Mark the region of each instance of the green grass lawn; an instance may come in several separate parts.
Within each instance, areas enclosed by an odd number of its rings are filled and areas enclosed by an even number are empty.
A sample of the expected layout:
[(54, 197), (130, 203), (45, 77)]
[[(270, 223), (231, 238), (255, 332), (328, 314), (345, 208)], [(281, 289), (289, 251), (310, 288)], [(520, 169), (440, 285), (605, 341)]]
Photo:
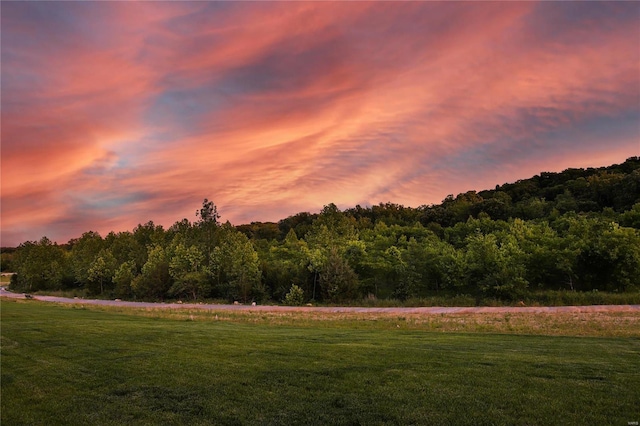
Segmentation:
[(1, 300), (1, 425), (210, 424), (319, 424), (388, 424), (623, 425), (640, 420), (640, 339), (633, 337), (582, 337), (428, 332), (414, 329), (352, 328), (321, 320), (313, 326), (273, 325), (243, 321), (197, 321), (147, 317), (131, 313), (88, 309), (29, 301)]

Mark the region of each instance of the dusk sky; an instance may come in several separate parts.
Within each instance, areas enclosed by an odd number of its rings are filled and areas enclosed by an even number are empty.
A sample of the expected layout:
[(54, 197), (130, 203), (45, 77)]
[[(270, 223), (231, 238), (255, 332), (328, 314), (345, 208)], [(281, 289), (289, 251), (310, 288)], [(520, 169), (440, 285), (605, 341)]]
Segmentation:
[(640, 154), (640, 3), (636, 2), (401, 2), (1, 2), (1, 246), (13, 246), (45, 236), (61, 244), (88, 231), (124, 231), (151, 220), (166, 227), (183, 218), (193, 221), (204, 197), (214, 201), (223, 219), (237, 225), (254, 221), (276, 221), (302, 211), (317, 212), (331, 201), (343, 209), (388, 201), (414, 207), (441, 202), (448, 194), (487, 189), (546, 171), (611, 165)]

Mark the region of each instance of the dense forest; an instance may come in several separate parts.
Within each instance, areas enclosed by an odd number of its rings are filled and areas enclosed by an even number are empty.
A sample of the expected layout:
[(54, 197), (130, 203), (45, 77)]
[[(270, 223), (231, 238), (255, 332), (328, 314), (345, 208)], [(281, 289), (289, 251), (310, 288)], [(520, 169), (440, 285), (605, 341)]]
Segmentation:
[(87, 296), (143, 300), (183, 299), (187, 300), (266, 301), (300, 304), (309, 302), (352, 303), (357, 300), (410, 299), (464, 295), (481, 303), (486, 299), (517, 301), (537, 292), (552, 291), (635, 293), (640, 292), (640, 158), (634, 156), (621, 164), (603, 168), (569, 169), (559, 173), (546, 173), (479, 192), (473, 191), (446, 197), (441, 204), (412, 208), (390, 203), (340, 210), (333, 204), (326, 205), (319, 214), (300, 213), (275, 223), (254, 223), (238, 226), (221, 222), (214, 202), (205, 199), (193, 223), (186, 218), (165, 229), (151, 221), (128, 232), (110, 233), (104, 236), (89, 231), (61, 246), (45, 238), (2, 251), (2, 270), (16, 272), (10, 286), (15, 291), (81, 290)]

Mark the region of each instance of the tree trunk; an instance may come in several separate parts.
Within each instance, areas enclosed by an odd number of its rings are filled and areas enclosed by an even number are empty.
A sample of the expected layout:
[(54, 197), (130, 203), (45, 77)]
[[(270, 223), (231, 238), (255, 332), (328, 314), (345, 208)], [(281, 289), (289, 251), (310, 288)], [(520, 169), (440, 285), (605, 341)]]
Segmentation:
[(315, 302), (316, 286), (317, 276), (317, 272), (314, 272), (314, 278), (313, 291), (313, 295), (312, 300), (314, 300)]

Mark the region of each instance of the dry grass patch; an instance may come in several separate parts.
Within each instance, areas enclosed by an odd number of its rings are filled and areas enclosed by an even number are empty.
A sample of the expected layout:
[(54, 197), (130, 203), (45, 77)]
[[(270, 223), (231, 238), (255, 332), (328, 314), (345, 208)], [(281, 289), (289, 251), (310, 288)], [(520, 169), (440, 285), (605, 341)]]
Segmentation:
[(86, 309), (142, 316), (152, 318), (185, 321), (222, 321), (280, 326), (312, 327), (322, 322), (324, 326), (339, 328), (366, 329), (404, 329), (443, 332), (519, 334), (527, 335), (613, 337), (640, 337), (640, 312), (609, 312), (497, 313), (492, 312), (431, 314), (414, 313), (400, 314), (379, 312), (365, 313), (359, 312), (277, 311), (242, 311), (187, 309), (111, 307), (90, 305), (75, 305), (72, 309)]

